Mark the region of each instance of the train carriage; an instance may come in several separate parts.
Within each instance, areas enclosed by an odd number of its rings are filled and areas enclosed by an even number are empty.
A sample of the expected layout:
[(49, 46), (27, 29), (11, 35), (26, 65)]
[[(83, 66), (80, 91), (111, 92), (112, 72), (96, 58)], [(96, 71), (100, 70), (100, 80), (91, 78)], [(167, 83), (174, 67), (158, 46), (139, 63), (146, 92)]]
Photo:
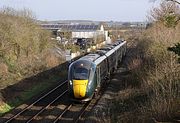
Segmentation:
[(107, 45), (107, 46), (98, 50), (96, 51), (98, 52), (88, 54), (85, 56), (70, 64), (72, 65), (69, 66), (68, 77), (68, 85), (70, 98), (77, 101), (86, 101), (91, 100), (95, 92), (96, 92), (105, 84), (107, 77), (108, 79), (110, 75), (117, 67), (119, 62), (121, 61), (122, 57), (125, 53), (124, 54), (126, 47), (126, 41), (119, 41), (111, 45)]

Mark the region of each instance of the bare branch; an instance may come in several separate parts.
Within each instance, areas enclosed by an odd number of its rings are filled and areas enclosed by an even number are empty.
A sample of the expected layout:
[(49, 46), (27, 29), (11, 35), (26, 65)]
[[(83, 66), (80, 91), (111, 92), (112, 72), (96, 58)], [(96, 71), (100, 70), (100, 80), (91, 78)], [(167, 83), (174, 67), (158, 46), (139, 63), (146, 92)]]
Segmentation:
[[(168, 1), (176, 3), (180, 5), (180, 2), (177, 0), (162, 0), (164, 1)], [(154, 2), (158, 0), (156, 0), (149, 0), (149, 2)]]
[(178, 4), (180, 4), (180, 2), (176, 0), (166, 0), (169, 1), (174, 2)]

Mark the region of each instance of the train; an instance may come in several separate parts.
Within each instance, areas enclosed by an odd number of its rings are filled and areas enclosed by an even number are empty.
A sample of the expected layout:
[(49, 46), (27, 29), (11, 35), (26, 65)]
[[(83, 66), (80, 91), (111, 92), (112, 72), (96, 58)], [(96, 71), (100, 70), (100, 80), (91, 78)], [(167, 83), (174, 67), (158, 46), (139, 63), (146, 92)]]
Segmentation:
[(69, 98), (74, 101), (84, 102), (89, 101), (93, 98), (94, 94), (98, 92), (105, 84), (106, 86), (107, 79), (109, 79), (111, 74), (115, 71), (122, 60), (123, 56), (125, 56), (127, 44), (127, 41), (121, 40), (119, 40), (114, 43), (106, 45), (92, 53), (90, 53), (86, 55), (71, 63), (69, 67), (68, 74), (68, 84)]

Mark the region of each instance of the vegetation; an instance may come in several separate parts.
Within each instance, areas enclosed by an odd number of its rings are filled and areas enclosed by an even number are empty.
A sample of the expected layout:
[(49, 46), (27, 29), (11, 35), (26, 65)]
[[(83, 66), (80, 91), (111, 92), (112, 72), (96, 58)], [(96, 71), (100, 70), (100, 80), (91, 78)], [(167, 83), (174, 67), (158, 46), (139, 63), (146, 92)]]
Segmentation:
[(65, 44), (58, 44), (58, 48), (59, 46), (62, 50), (66, 51), (64, 50), (69, 50), (73, 53), (80, 52), (80, 47), (78, 45), (70, 44), (72, 43), (69, 43)]
[[(42, 86), (42, 82), (38, 81), (37, 84), (37, 77), (29, 82), (25, 82), (25, 78), (31, 77), (41, 72), (49, 69), (58, 65), (65, 60), (55, 52), (54, 47), (57, 44), (51, 40), (51, 33), (45, 30), (42, 30), (40, 26), (36, 23), (35, 18), (32, 13), (32, 12), (26, 9), (17, 11), (11, 8), (4, 8), (0, 10), (0, 50), (0, 83), (1, 83), (0, 87), (1, 91), (0, 96), (0, 113), (5, 112), (9, 110), (21, 102), (31, 97), (49, 86), (51, 85), (48, 83), (49, 79), (43, 80), (43, 89)], [(14, 103), (10, 103), (10, 99), (7, 100), (8, 94), (2, 94), (4, 90), (8, 90), (8, 86), (13, 85), (19, 84), (17, 83), (27, 83), (22, 85), (21, 90), (22, 90), (21, 94), (15, 94), (11, 93), (10, 97)], [(41, 78), (46, 78), (48, 75), (44, 76)]]
[(5, 8), (0, 11), (0, 19), (1, 17), (0, 24), (0, 65), (3, 69), (0, 70), (0, 81), (6, 81), (6, 83), (9, 78), (16, 79), (23, 78), (23, 76), (28, 76), (40, 71), (41, 71), (47, 68), (47, 63), (41, 61), (45, 59), (44, 57), (43, 59), (43, 55), (47, 54), (48, 50), (53, 47), (53, 43), (51, 42), (50, 41), (50, 33), (46, 31), (41, 29), (36, 23), (30, 11), (27, 10), (17, 11), (11, 8)]
[[(151, 27), (135, 36), (134, 42), (128, 44), (132, 44), (129, 52), (130, 56), (128, 55), (129, 58), (127, 58), (128, 66), (130, 73), (124, 81), (127, 83), (125, 85), (129, 84), (129, 87), (121, 87), (123, 88), (115, 98), (115, 99), (107, 104), (108, 109), (106, 118), (110, 117), (110, 121), (108, 119), (102, 121), (114, 122), (138, 122), (136, 123), (145, 122), (177, 122), (180, 118), (180, 65), (177, 61), (179, 53), (180, 31), (180, 23), (178, 19), (179, 18), (180, 8), (176, 4), (168, 2), (163, 2), (159, 8), (154, 8), (151, 12), (150, 18), (152, 22), (152, 26)], [(126, 38), (130, 39), (134, 36), (130, 36)]]
[[(146, 59), (144, 63), (144, 77), (140, 76), (143, 80), (145, 86), (149, 86), (152, 91), (152, 95), (148, 97), (150, 98), (150, 99), (148, 111), (152, 118), (156, 121), (172, 121), (178, 117), (179, 116), (180, 106), (179, 108), (180, 102), (180, 64), (177, 63), (177, 55), (168, 51), (168, 47), (172, 46), (177, 43), (180, 42), (180, 34), (179, 36), (180, 31), (179, 14), (180, 10), (178, 6), (177, 6), (173, 3), (162, 3), (159, 9), (164, 16), (159, 16), (160, 18), (155, 21), (154, 24), (147, 32), (151, 39), (150, 41), (151, 41), (147, 50), (144, 57)], [(155, 14), (153, 15), (158, 15), (157, 11), (153, 11), (151, 12)]]
[(178, 44), (175, 44), (175, 46), (171, 47), (168, 48), (168, 50), (173, 52), (179, 56), (178, 61), (179, 59), (179, 64), (180, 62), (180, 43), (176, 43)]
[(94, 36), (95, 44), (99, 44), (105, 41), (105, 39), (104, 35), (99, 35), (95, 37)]

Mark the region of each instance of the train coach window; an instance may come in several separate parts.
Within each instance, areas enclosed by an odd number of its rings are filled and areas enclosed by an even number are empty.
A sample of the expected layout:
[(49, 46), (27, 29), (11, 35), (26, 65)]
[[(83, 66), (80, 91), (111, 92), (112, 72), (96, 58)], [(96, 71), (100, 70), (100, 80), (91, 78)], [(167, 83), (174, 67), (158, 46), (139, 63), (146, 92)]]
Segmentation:
[(89, 75), (89, 73), (88, 69), (84, 68), (75, 68), (74, 70), (73, 79), (80, 80), (87, 80)]

